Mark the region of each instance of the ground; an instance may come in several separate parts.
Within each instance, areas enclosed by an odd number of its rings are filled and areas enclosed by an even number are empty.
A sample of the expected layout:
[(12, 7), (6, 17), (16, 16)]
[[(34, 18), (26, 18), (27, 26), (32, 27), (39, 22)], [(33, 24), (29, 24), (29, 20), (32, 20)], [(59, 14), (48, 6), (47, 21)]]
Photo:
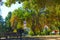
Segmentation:
[(60, 40), (60, 36), (58, 35), (46, 35), (44, 36), (33, 36), (27, 37), (29, 36), (25, 37), (22, 37), (22, 39), (20, 38), (7, 38), (7, 39), (4, 37), (0, 38), (1, 39), (12, 40)]

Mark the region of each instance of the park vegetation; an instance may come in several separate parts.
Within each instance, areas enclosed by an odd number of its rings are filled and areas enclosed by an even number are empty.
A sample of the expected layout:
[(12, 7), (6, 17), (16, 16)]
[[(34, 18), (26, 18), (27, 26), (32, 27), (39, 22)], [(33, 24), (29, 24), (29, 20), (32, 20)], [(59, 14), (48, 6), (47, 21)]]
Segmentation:
[[(16, 3), (17, 1), (20, 5), (22, 2), (22, 7), (19, 8), (14, 10), (13, 12), (9, 12), (6, 18), (5, 17), (5, 21), (4, 22), (2, 16), (0, 16), (0, 19), (2, 23), (0, 23), (0, 31), (3, 27), (5, 33), (6, 32), (19, 32), (16, 30), (21, 30), (19, 29), (23, 28), (25, 34), (26, 33), (29, 35), (51, 35), (52, 33), (52, 31), (58, 32), (60, 32), (60, 0), (6, 0), (5, 5), (8, 7), (12, 6), (11, 5)], [(24, 21), (26, 21), (26, 26), (28, 30), (28, 28), (31, 30), (27, 31), (25, 30), (24, 27)], [(48, 28), (45, 28), (46, 25)], [(4, 24), (4, 25), (3, 26), (3, 24)], [(59, 34), (60, 34), (60, 33), (59, 33)]]

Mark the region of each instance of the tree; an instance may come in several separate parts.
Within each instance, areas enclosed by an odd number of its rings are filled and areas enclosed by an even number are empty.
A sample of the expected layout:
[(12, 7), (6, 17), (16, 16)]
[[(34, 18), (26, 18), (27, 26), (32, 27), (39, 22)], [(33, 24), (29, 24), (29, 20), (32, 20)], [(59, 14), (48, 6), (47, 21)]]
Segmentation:
[(12, 31), (11, 24), (10, 20), (11, 18), (12, 13), (10, 12), (9, 12), (5, 19), (5, 23), (6, 31), (8, 32)]
[[(13, 13), (14, 15), (12, 16), (12, 19), (13, 21), (11, 21), (13, 25), (14, 23), (18, 21), (18, 19), (20, 20), (19, 22), (21, 22), (21, 26), (23, 24), (23, 22), (24, 21), (23, 18), (25, 19), (26, 23), (27, 26), (29, 26), (33, 32), (36, 34), (36, 31), (38, 31), (41, 32), (41, 30), (43, 30), (44, 25), (48, 25), (50, 29), (52, 27), (52, 25), (55, 26), (57, 28), (56, 26), (59, 26), (60, 25), (60, 21), (59, 22), (60, 18), (59, 17), (60, 17), (60, 14), (59, 14), (60, 12), (59, 12), (60, 11), (59, 8), (60, 8), (60, 0), (15, 0), (14, 2), (13, 0), (7, 0), (7, 2), (5, 3), (6, 4), (6, 6), (11, 6), (11, 4), (16, 3), (18, 1), (19, 3), (22, 3), (23, 5), (22, 7), (23, 7), (23, 9), (25, 9), (25, 11), (24, 14), (21, 12), (21, 10), (15, 10), (16, 12)], [(18, 23), (18, 26), (20, 26), (19, 24), (20, 24), (20, 23)], [(15, 13), (17, 13), (16, 15)], [(18, 14), (19, 16), (17, 16)], [(19, 19), (20, 17), (21, 19)], [(16, 21), (14, 22), (14, 20)], [(22, 10), (23, 11), (23, 10)], [(23, 15), (24, 15), (24, 16)], [(15, 19), (16, 19), (16, 20)], [(17, 24), (16, 25), (17, 25)]]
[(0, 32), (1, 32), (5, 31), (3, 30), (4, 28), (4, 21), (1, 15), (0, 16)]
[(18, 29), (23, 28), (23, 26), (24, 22), (23, 24), (24, 18), (24, 10), (20, 8), (17, 9), (12, 12), (11, 20), (10, 18), (11, 25), (13, 29)]

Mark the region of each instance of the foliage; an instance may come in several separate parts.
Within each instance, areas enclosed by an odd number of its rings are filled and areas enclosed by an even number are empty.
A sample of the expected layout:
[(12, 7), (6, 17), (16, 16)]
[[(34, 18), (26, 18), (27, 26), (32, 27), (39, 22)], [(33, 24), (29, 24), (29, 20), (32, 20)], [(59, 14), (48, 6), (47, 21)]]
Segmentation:
[(11, 20), (10, 18), (11, 25), (13, 29), (19, 29), (23, 27), (24, 15), (24, 11), (19, 8), (15, 10), (12, 12)]
[(0, 32), (4, 32), (4, 20), (0, 14)]
[[(49, 28), (52, 30), (57, 30), (60, 25), (60, 18), (59, 18), (60, 17), (60, 0), (7, 0), (5, 4), (6, 6), (10, 7), (12, 3), (13, 4), (14, 3), (15, 4), (16, 2), (22, 3), (23, 6), (22, 6), (22, 8), (19, 8), (17, 9), (12, 12), (12, 16), (11, 16), (11, 19), (10, 19), (11, 25), (13, 29), (20, 29), (21, 27), (24, 28), (23, 24), (24, 25), (24, 21), (26, 21), (26, 26), (29, 27), (33, 32), (36, 35), (36, 34), (40, 34), (41, 31), (43, 30), (44, 27), (44, 25), (48, 25)], [(42, 34), (45, 34), (46, 32), (44, 32)], [(51, 28), (53, 27), (54, 29)], [(47, 32), (49, 32), (48, 30)], [(37, 32), (37, 31), (39, 31)], [(52, 26), (53, 25), (53, 26)], [(39, 33), (38, 32), (39, 32)]]
[(11, 18), (12, 13), (10, 11), (5, 19), (5, 28), (7, 32), (10, 31), (8, 32), (12, 31), (11, 24), (10, 20)]
[(34, 35), (33, 31), (31, 30), (28, 34), (32, 36)]
[(41, 35), (50, 35), (50, 34), (52, 30), (50, 29), (43, 29), (43, 32), (41, 32)]

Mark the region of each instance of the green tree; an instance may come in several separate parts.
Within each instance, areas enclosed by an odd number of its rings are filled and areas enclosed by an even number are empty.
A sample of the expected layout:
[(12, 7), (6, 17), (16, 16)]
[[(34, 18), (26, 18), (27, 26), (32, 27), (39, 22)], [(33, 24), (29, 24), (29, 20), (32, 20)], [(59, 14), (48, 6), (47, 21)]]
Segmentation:
[(0, 16), (0, 32), (3, 32), (4, 28), (4, 21), (1, 15)]
[(23, 23), (24, 25), (23, 21), (24, 23), (24, 10), (20, 8), (17, 9), (12, 12), (11, 20), (10, 18), (11, 25), (13, 29), (18, 29), (23, 28)]
[(6, 30), (7, 32), (10, 31), (8, 32), (12, 31), (11, 24), (10, 20), (11, 18), (12, 13), (10, 12), (9, 12), (5, 19), (5, 24)]
[[(57, 28), (58, 26), (60, 26), (60, 21), (59, 22), (60, 18), (59, 18), (60, 17), (60, 14), (59, 14), (60, 12), (59, 12), (60, 10), (59, 10), (60, 9), (60, 0), (7, 0), (5, 4), (6, 4), (6, 6), (10, 7), (12, 3), (13, 4), (13, 3), (19, 2), (19, 3), (22, 3), (23, 6), (22, 7), (23, 7), (23, 9), (25, 9), (25, 11), (24, 14), (21, 12), (21, 10), (15, 10), (16, 12), (13, 13), (14, 15), (12, 16), (12, 19), (13, 21), (11, 21), (13, 25), (14, 23), (18, 21), (18, 18), (20, 21), (19, 21), (20, 23), (18, 23), (18, 26), (20, 26), (19, 24), (21, 23), (21, 26), (22, 26), (24, 20), (22, 20), (23, 18), (25, 19), (27, 25), (25, 26), (30, 27), (32, 31), (36, 34), (37, 31), (40, 31), (41, 32), (41, 30), (43, 29), (44, 25), (48, 25), (51, 29), (52, 25), (55, 26)], [(19, 15), (18, 17), (17, 15)], [(20, 20), (19, 18), (21, 18)], [(16, 21), (14, 22), (14, 20)], [(15, 14), (15, 13), (17, 13)], [(22, 10), (23, 11), (23, 10)], [(24, 16), (23, 16), (24, 15)], [(16, 19), (16, 20), (15, 19)]]

